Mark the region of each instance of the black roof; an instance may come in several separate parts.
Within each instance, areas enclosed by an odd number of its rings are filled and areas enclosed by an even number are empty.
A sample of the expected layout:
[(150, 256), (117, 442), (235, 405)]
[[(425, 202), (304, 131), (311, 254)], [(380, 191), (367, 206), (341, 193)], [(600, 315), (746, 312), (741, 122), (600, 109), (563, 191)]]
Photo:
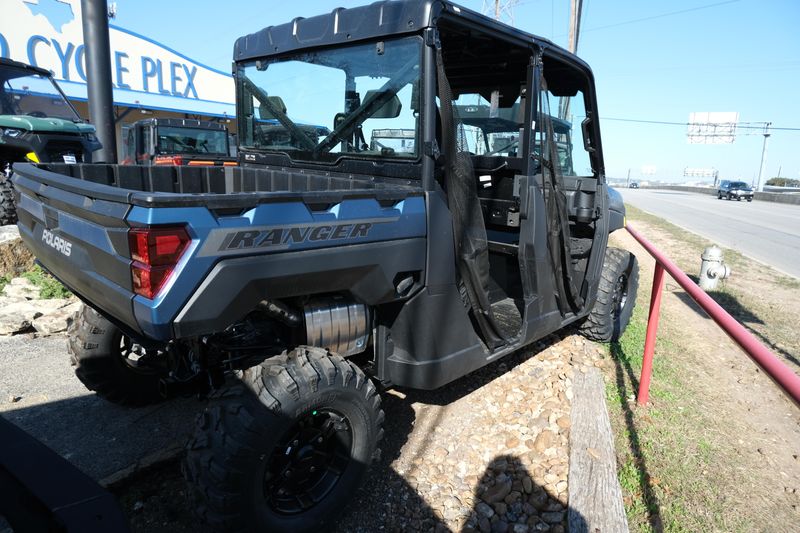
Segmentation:
[(9, 59), (0, 57), (0, 67), (9, 67), (31, 71), (33, 73), (45, 76), (50, 78), (51, 75), (49, 71), (45, 69)]
[(346, 9), (339, 7), (329, 13), (308, 18), (298, 17), (288, 23), (267, 27), (257, 32), (238, 38), (234, 46), (233, 61), (243, 61), (284, 54), (292, 51), (320, 46), (343, 44), (393, 35), (415, 34), (426, 28), (436, 26), (439, 18), (443, 16), (483, 29), (506, 40), (522, 45), (529, 45), (533, 43), (555, 55), (581, 64), (586, 70), (590, 70), (585, 63), (572, 54), (548, 40), (496, 21), (482, 14), (443, 0), (383, 0), (368, 5)]

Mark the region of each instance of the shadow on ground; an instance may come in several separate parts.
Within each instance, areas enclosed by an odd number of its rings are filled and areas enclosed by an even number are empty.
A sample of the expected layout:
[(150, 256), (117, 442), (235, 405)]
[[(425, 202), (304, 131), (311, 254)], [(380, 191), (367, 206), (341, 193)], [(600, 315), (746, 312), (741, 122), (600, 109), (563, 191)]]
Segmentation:
[[(765, 326), (765, 322), (748, 308), (741, 304), (736, 296), (724, 291), (708, 291), (708, 295), (762, 343), (775, 353), (794, 366), (800, 369), (800, 358), (777, 345), (762, 333), (756, 326)], [(681, 288), (673, 292), (677, 297), (698, 315), (705, 318), (709, 317), (704, 310)], [(688, 276), (697, 284), (697, 276)]]
[(659, 501), (654, 489), (642, 450), (642, 445), (637, 427), (636, 406), (635, 400), (631, 400), (638, 392), (639, 382), (630, 360), (635, 355), (627, 353), (620, 343), (612, 342), (610, 346), (612, 358), (615, 365), (615, 382), (619, 404), (624, 416), (628, 440), (628, 444), (638, 475), (638, 483), (647, 511), (648, 521), (653, 531), (663, 531), (663, 526)]
[[(383, 454), (368, 472), (364, 484), (352, 495), (333, 531), (450, 531), (442, 512), (433, 508), (420, 491), (392, 468), (418, 421), (412, 404), (417, 403), (426, 406), (445, 406), (484, 386), (562, 338), (554, 335), (471, 374), (438, 391), (405, 391), (405, 399), (401, 395), (383, 394), (386, 417)], [(91, 395), (39, 404), (3, 413), (5, 417), (20, 425), (57, 449), (60, 454), (97, 478), (107, 473), (93, 468), (91, 462), (106, 453), (115, 458), (109, 464), (125, 466), (120, 450), (127, 447), (146, 447), (166, 428), (188, 437), (187, 417), (191, 418), (203, 407), (195, 400), (169, 402), (153, 408), (136, 410), (110, 405)], [(459, 511), (464, 531), (565, 531), (568, 510), (536, 483), (516, 456), (500, 455), (493, 459), (474, 488), (474, 504)], [(124, 483), (113, 488), (135, 531), (178, 533), (208, 531), (193, 515), (188, 491), (180, 474), (180, 461), (176, 460), (141, 472)], [(435, 429), (447, 409), (440, 409), (425, 426)], [(417, 453), (428, 461), (426, 445)], [(431, 434), (422, 435), (429, 445), (433, 440)], [(452, 524), (454, 517), (448, 516), (447, 521)]]

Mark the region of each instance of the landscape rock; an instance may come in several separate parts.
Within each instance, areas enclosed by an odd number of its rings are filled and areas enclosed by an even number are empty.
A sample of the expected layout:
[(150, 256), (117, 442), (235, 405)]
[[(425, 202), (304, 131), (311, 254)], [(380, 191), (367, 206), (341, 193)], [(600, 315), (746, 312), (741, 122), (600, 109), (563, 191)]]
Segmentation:
[(67, 331), (68, 320), (80, 307), (81, 303), (77, 300), (54, 310), (47, 314), (33, 320), (31, 324), (38, 334), (45, 336)]
[(42, 315), (40, 309), (27, 301), (17, 301), (0, 307), (0, 335), (5, 335), (17, 333), (30, 329), (32, 320)]
[(9, 335), (31, 331), (32, 327), (39, 335), (50, 335), (66, 331), (66, 321), (79, 307), (80, 303), (76, 298), (60, 299), (39, 299), (39, 289), (28, 280), (24, 278), (13, 278), (4, 288), (0, 296), (0, 335)]
[(481, 497), (485, 502), (491, 504), (502, 501), (512, 490), (512, 483), (510, 479), (509, 480), (497, 483), (486, 491)]
[(10, 280), (3, 289), (2, 295), (9, 299), (17, 301), (22, 300), (27, 300), (38, 299), (40, 290), (31, 282), (27, 278), (18, 277)]

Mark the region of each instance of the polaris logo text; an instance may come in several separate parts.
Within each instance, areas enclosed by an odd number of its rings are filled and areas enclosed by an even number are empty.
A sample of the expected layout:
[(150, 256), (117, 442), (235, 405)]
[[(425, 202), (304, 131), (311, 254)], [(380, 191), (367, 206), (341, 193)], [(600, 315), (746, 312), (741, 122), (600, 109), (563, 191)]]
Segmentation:
[(51, 231), (44, 229), (42, 235), (42, 242), (55, 249), (64, 255), (68, 257), (71, 255), (71, 249), (72, 243), (58, 236), (54, 235)]
[(277, 246), (284, 246), (295, 243), (349, 239), (366, 237), (373, 226), (373, 223), (356, 223), (352, 224), (340, 224), (274, 228), (262, 230), (251, 230), (234, 232), (226, 235), (218, 251), (254, 248), (265, 248)]

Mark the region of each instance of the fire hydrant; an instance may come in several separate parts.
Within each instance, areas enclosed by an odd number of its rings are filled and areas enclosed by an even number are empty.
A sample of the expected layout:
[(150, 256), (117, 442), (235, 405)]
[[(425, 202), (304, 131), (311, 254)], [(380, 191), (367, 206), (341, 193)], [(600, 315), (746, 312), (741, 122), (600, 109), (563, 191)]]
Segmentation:
[(728, 278), (731, 273), (730, 267), (724, 264), (722, 250), (715, 245), (713, 245), (705, 249), (701, 257), (701, 269), (699, 279), (699, 285), (703, 290), (707, 291), (716, 290), (719, 280)]

